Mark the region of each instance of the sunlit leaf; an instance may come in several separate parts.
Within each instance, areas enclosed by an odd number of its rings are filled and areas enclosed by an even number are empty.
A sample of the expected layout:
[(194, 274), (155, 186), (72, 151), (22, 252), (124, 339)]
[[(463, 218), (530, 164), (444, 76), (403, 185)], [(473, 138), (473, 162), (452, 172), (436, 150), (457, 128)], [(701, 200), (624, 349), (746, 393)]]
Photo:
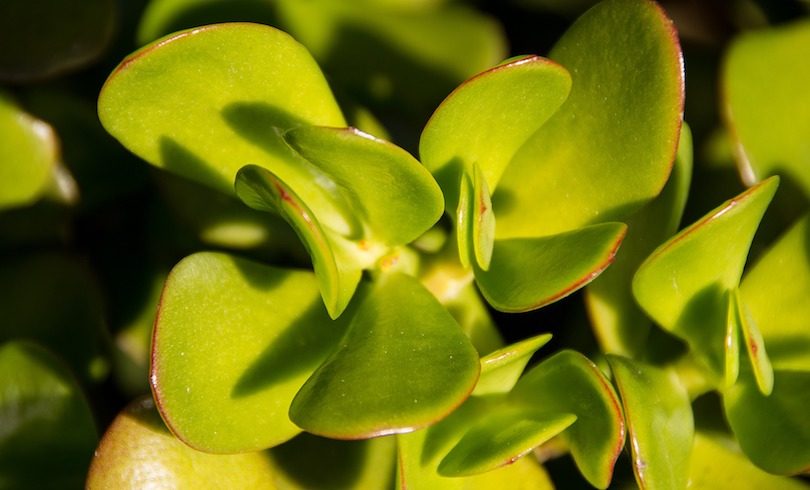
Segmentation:
[(633, 280), (633, 293), (640, 305), (658, 324), (687, 341), (690, 346), (716, 375), (721, 376), (725, 369), (725, 346), (728, 292), (738, 286), (751, 241), (760, 221), (778, 186), (778, 177), (772, 177), (721, 205), (656, 249), (639, 268)]
[(661, 243), (675, 233), (679, 224), (689, 190), (692, 171), (692, 137), (688, 126), (684, 123), (678, 152), (670, 179), (661, 194), (627, 220), (628, 232), (611, 266), (586, 288), (586, 302), (597, 337), (603, 350), (614, 353), (628, 355), (640, 352), (648, 338), (650, 322), (633, 298), (631, 286), (632, 278), (642, 261)]
[(166, 282), (155, 325), (152, 349), (151, 383), (160, 412), (174, 434), (193, 447), (211, 452), (225, 453), (258, 450), (285, 442), (300, 431), (288, 418), (289, 406), (295, 394), (336, 345), (345, 329), (345, 323), (331, 322), (319, 300), (316, 280), (310, 272), (278, 269), (220, 253), (199, 253), (188, 257), (175, 266)]
[(683, 66), (677, 37), (671, 22), (655, 3), (641, 0), (608, 0), (594, 7), (577, 20), (554, 46), (549, 57), (567, 69), (572, 79), (571, 93), (560, 109), (521, 148), (510, 164), (493, 195), (493, 203), (498, 221), (497, 238), (551, 235), (599, 222), (623, 220), (660, 192), (668, 178), (677, 148), (683, 108)]
[(507, 346), (490, 353), (481, 359), (481, 373), (473, 394), (477, 396), (498, 393), (508, 393), (514, 386), (533, 354), (551, 339), (551, 334), (542, 334)]
[(620, 356), (610, 355), (608, 359), (622, 400), (636, 479), (642, 489), (687, 488), (690, 458), (694, 431), (692, 410), (687, 393), (673, 374), (652, 366)]
[(2, 425), (0, 432), (0, 484), (5, 488), (52, 488), (81, 487), (97, 438), (92, 413), (77, 384), (64, 365), (42, 347), (26, 342), (8, 342), (0, 346), (0, 418)]
[(358, 295), (358, 302), (346, 335), (339, 346), (311, 377), (296, 396), (290, 409), (290, 416), (295, 423), (309, 432), (334, 438), (355, 439), (410, 431), (431, 424), (444, 417), (468, 397), (479, 375), (479, 361), (475, 350), (454, 319), (415, 278), (398, 273), (384, 275)]
[(151, 399), (143, 398), (131, 404), (113, 420), (103, 437), (96, 451), (87, 479), (86, 487), (90, 490), (160, 488), (244, 488), (273, 490), (278, 488), (274, 482), (275, 471), (269, 457), (265, 454), (256, 452), (230, 455), (216, 455), (198, 451), (184, 444), (173, 436), (164, 425)]
[(761, 392), (766, 396), (771, 393), (773, 386), (773, 369), (766, 351), (765, 344), (761, 334), (746, 305), (742, 303), (739, 297), (739, 289), (734, 289), (731, 294), (734, 299), (733, 303), (736, 307), (737, 315), (739, 319), (738, 323), (742, 333), (742, 341), (751, 363), (752, 373)]
[(476, 281), (483, 295), (492, 306), (501, 311), (517, 312), (535, 309), (567, 296), (595, 279), (611, 262), (625, 234), (626, 226), (620, 223), (603, 223), (556, 235), (534, 238), (517, 238), (496, 240), (489, 270), (484, 271), (476, 267)]
[(572, 413), (578, 418), (561, 436), (567, 441), (577, 466), (588, 481), (597, 488), (606, 488), (611, 481), (614, 464), (625, 442), (625, 428), (619, 400), (607, 379), (591, 361), (575, 351), (565, 350), (545, 360), (527, 372), (518, 382), (509, 395), (510, 401), (550, 413)]

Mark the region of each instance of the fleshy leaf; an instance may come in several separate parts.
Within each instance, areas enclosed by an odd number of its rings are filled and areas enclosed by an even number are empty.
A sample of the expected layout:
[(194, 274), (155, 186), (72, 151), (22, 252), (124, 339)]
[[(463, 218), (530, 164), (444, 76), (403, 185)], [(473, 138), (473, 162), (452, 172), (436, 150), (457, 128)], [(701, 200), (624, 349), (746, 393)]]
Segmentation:
[(778, 186), (778, 177), (772, 177), (724, 203), (656, 249), (639, 268), (633, 280), (633, 293), (639, 304), (658, 324), (687, 341), (691, 347), (717, 376), (723, 376), (727, 312), (727, 292), (738, 286), (751, 241), (760, 221)]
[(518, 382), (509, 397), (513, 402), (551, 413), (573, 413), (578, 420), (561, 435), (569, 444), (573, 458), (585, 478), (597, 488), (606, 488), (612, 479), (613, 468), (625, 441), (625, 428), (619, 400), (607, 379), (591, 361), (575, 351), (565, 350), (545, 360), (527, 372)]
[(48, 124), (25, 113), (4, 93), (0, 91), (0, 163), (0, 210), (31, 204), (39, 198), (53, 181), (53, 173), (56, 167), (58, 156), (58, 142), (54, 131)]
[[(359, 262), (357, 255), (362, 251), (358, 244), (346, 241), (336, 233), (323, 227), (317, 217), (300, 197), (279, 178), (270, 171), (259, 166), (249, 165), (239, 170), (234, 187), (238, 196), (245, 204), (254, 209), (278, 213), (291, 225), (309, 252), (315, 273), (319, 281), (321, 294), (330, 316), (335, 319), (343, 312), (351, 299), (359, 283), (364, 263)], [(357, 254), (347, 253), (350, 248), (356, 249)]]
[(0, 481), (4, 488), (80, 488), (97, 440), (96, 430), (91, 411), (79, 387), (66, 368), (49, 352), (37, 345), (26, 342), (16, 341), (0, 345), (0, 418), (3, 422), (0, 434)]
[(633, 299), (631, 285), (633, 275), (646, 257), (661, 243), (674, 234), (677, 229), (687, 200), (692, 172), (692, 137), (688, 127), (685, 122), (681, 131), (679, 148), (670, 178), (660, 195), (640, 210), (627, 221), (628, 232), (611, 266), (586, 288), (586, 303), (596, 334), (603, 351), (631, 356), (641, 351), (647, 340), (651, 322)]
[(724, 114), (734, 140), (740, 171), (746, 183), (751, 184), (770, 175), (779, 174), (801, 187), (806, 197), (810, 197), (810, 148), (806, 143), (810, 128), (810, 99), (807, 89), (810, 84), (810, 65), (796, 61), (805, 58), (810, 50), (810, 21), (805, 19), (792, 24), (747, 33), (734, 40), (729, 50), (722, 74), (723, 92), (725, 97)]
[(468, 173), (462, 173), (460, 180), (460, 184), (456, 214), (456, 229), (459, 259), (463, 268), (469, 268), (473, 263), (475, 259), (473, 253), (472, 220), (474, 220), (475, 192), (473, 185), (472, 178)]
[(740, 324), (741, 320), (738, 303), (739, 299), (736, 290), (728, 291), (728, 301), (725, 338), (724, 339), (725, 360), (724, 367), (724, 381), (726, 387), (732, 386), (736, 381), (739, 374), (740, 350), (739, 337), (743, 328)]
[(455, 477), (483, 473), (514, 462), (537, 446), (552, 438), (574, 423), (576, 416), (569, 414), (550, 414), (541, 412), (537, 413), (525, 407), (520, 407), (499, 411), (473, 424), (458, 443), (439, 464), (438, 470), (441, 475)]
[(569, 97), (551, 119), (522, 146), (511, 162), (492, 198), (498, 221), (497, 238), (551, 235), (599, 222), (621, 221), (659, 193), (667, 181), (676, 151), (683, 110), (683, 63), (675, 29), (658, 4), (644, 0), (607, 0), (589, 10), (574, 23), (552, 49), (549, 57), (571, 72), (572, 88)]
[(290, 416), (295, 423), (308, 432), (333, 438), (356, 439), (394, 433), (407, 432), (431, 424), (444, 417), (468, 397), (479, 375), (479, 365), (477, 353), (454, 319), (416, 279), (399, 273), (385, 274), (371, 287), (359, 294), (357, 307), (345, 336), (338, 348), (309, 379), (296, 396), (290, 409)]
[(673, 374), (652, 366), (620, 356), (609, 355), (608, 359), (621, 397), (632, 451), (633, 467), (637, 482), (642, 489), (675, 488), (686, 488), (688, 483), (690, 458), (693, 441), (694, 428), (692, 410), (687, 392)]
[(282, 443), (300, 431), (288, 418), (288, 410), (295, 394), (336, 345), (345, 329), (345, 323), (331, 321), (319, 301), (316, 279), (310, 272), (278, 269), (220, 253), (198, 253), (185, 258), (171, 272), (165, 286), (155, 325), (152, 349), (151, 384), (160, 412), (174, 434), (193, 447), (210, 452), (225, 453), (258, 450)]
[(266, 454), (256, 452), (230, 455), (210, 454), (193, 449), (175, 438), (164, 425), (151, 399), (143, 398), (132, 403), (116, 417), (105, 433), (96, 451), (87, 479), (86, 488), (92, 490), (139, 488), (244, 488), (273, 490), (277, 488), (274, 482), (275, 471), (271, 462)]
[(493, 212), (489, 187), (479, 165), (474, 164), (473, 185), (474, 193), (472, 220), (472, 242), (474, 255), (477, 265), (483, 270), (488, 270), (490, 264), (494, 246), (495, 226), (495, 217)]
[(610, 264), (625, 234), (626, 226), (620, 223), (603, 223), (556, 235), (534, 238), (517, 238), (496, 240), (489, 271), (484, 271), (479, 268), (475, 270), (477, 284), (483, 295), (492, 306), (501, 311), (518, 312), (535, 309), (565, 297), (592, 281)]
[(755, 466), (744, 456), (724, 441), (716, 440), (704, 433), (697, 432), (694, 439), (693, 456), (691, 460), (689, 479), (689, 488), (696, 490), (714, 490), (720, 488), (733, 488), (737, 490), (754, 490), (769, 489), (792, 490), (806, 490), (810, 487), (797, 480), (769, 474)]
[(739, 297), (739, 290), (735, 289), (730, 293), (733, 295), (739, 321), (739, 325), (743, 335), (743, 342), (749, 359), (751, 363), (753, 375), (760, 390), (766, 396), (770, 394), (773, 388), (773, 369), (765, 349), (765, 344), (761, 334), (747, 307), (741, 301)]
[(507, 393), (513, 388), (533, 354), (551, 339), (551, 334), (542, 334), (510, 345), (493, 352), (481, 358), (481, 373), (473, 394), (477, 396), (500, 393)]
[(773, 390), (767, 397), (761, 393), (748, 365), (744, 363), (741, 367), (740, 380), (724, 393), (724, 405), (726, 417), (743, 451), (753, 463), (770, 473), (789, 475), (805, 472), (810, 465), (810, 424), (808, 424), (807, 409), (810, 405), (810, 372), (775, 370)]
[(558, 64), (536, 56), (529, 56), (495, 67), (468, 80), (451, 93), (434, 113), (423, 131), (420, 142), (420, 155), (423, 162), (434, 174), (445, 193), (448, 211), (454, 209), (459, 198), (455, 193), (462, 173), (474, 174), (473, 165), (478, 164), (489, 188), (494, 191), (504, 170), (517, 150), (562, 104), (569, 92), (571, 83), (569, 73)]
[(57, 0), (41, 0), (34, 2), (26, 0), (5, 0), (0, 5), (0, 45), (5, 47), (0, 53), (0, 80), (20, 83), (55, 76), (68, 71), (72, 71), (92, 61), (102, 55), (113, 37), (117, 15), (116, 2), (112, 0), (85, 0), (76, 3)]
[(326, 174), (342, 192), (346, 193), (354, 211), (366, 225), (367, 238), (393, 246), (408, 243), (429, 229), (442, 215), (443, 199), (439, 188), (428, 171), (406, 151), (394, 145), (352, 128), (333, 128), (306, 126), (293, 129), (284, 134), (285, 141), (296, 151)]
[(241, 167), (252, 163), (270, 169), (292, 188), (329, 226), (346, 227), (333, 199), (318, 185), (312, 185), (313, 170), (296, 159), (277, 131), (301, 125), (345, 126), (344, 119), (319, 68), (306, 49), (285, 33), (265, 25), (243, 23), (225, 23), (183, 31), (155, 42), (133, 53), (118, 66), (105, 83), (99, 98), (99, 116), (105, 128), (131, 151), (152, 164), (232, 195), (235, 175)]
[(810, 315), (810, 302), (807, 295), (810, 287), (810, 215), (806, 215), (779, 239), (758, 261), (747, 273), (742, 282), (740, 291), (742, 300), (749, 310), (768, 346), (768, 353), (774, 368), (779, 369), (810, 371), (810, 333), (807, 328)]

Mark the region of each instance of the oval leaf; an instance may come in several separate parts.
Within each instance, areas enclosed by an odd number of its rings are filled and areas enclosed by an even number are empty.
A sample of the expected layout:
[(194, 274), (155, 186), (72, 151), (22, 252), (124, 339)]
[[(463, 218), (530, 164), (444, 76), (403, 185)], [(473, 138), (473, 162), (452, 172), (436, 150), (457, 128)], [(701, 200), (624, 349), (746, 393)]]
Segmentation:
[(591, 361), (575, 351), (565, 350), (545, 360), (527, 372), (518, 382), (509, 396), (512, 401), (550, 413), (572, 413), (578, 420), (561, 435), (569, 444), (573, 458), (585, 478), (593, 485), (599, 488), (606, 488), (612, 479), (613, 468), (625, 441), (625, 428), (619, 400), (607, 379)]
[(332, 128), (308, 126), (290, 130), (284, 134), (285, 141), (302, 156), (329, 176), (336, 186), (345, 193), (355, 212), (366, 225), (364, 238), (394, 246), (411, 242), (431, 227), (442, 215), (443, 201), (441, 191), (427, 170), (405, 150), (353, 128)]
[(778, 186), (778, 177), (772, 177), (724, 203), (656, 249), (639, 268), (633, 280), (633, 293), (639, 304), (658, 324), (687, 341), (690, 346), (716, 375), (721, 376), (725, 370), (724, 363), (728, 292), (738, 286), (751, 241), (760, 221)]
[(692, 410), (687, 392), (673, 374), (649, 365), (623, 357), (609, 355), (608, 360), (622, 400), (633, 459), (633, 467), (637, 482), (642, 489), (687, 488), (694, 427)]
[(441, 475), (450, 477), (465, 476), (482, 473), (513, 463), (536, 447), (554, 437), (574, 423), (576, 416), (569, 414), (557, 414), (537, 413), (523, 407), (498, 411), (473, 424), (458, 443), (439, 464), (438, 470)]
[(320, 187), (311, 185), (313, 174), (297, 160), (276, 131), (307, 124), (344, 126), (344, 120), (320, 70), (306, 49), (285, 33), (267, 26), (244, 23), (214, 25), (183, 31), (155, 42), (137, 51), (124, 60), (107, 79), (99, 98), (99, 116), (105, 128), (131, 151), (152, 164), (232, 195), (234, 179), (238, 169), (248, 164), (259, 165), (270, 169), (290, 186), (324, 219), (327, 212), (335, 206)]
[[(779, 174), (801, 187), (806, 195), (810, 193), (810, 148), (806, 143), (810, 128), (810, 97), (806, 88), (810, 85), (810, 65), (795, 61), (805, 58), (810, 51), (810, 22), (806, 19), (792, 24), (747, 33), (735, 39), (728, 52), (722, 74), (725, 119), (730, 128), (742, 177), (749, 185), (770, 175)], [(767, 117), (762, 116), (765, 107)]]
[(117, 416), (107, 430), (96, 451), (88, 476), (86, 486), (87, 490), (154, 488), (244, 488), (273, 490), (277, 488), (274, 482), (275, 472), (267, 455), (260, 453), (249, 453), (230, 455), (214, 455), (198, 451), (177, 440), (164, 426), (151, 399), (144, 398), (131, 404)]
[(495, 189), (505, 168), (517, 150), (559, 107), (568, 95), (571, 83), (569, 73), (558, 64), (535, 55), (497, 66), (470, 79), (454, 90), (436, 110), (423, 131), (420, 141), (420, 159), (436, 177), (446, 196), (448, 210), (455, 208), (458, 198), (456, 193), (460, 176), (465, 173), (474, 175), (473, 164), (479, 165), (489, 189)]
[(312, 273), (273, 268), (220, 253), (199, 253), (183, 259), (171, 272), (164, 288), (153, 335), (151, 370), (151, 384), (160, 412), (174, 434), (192, 447), (210, 452), (224, 453), (257, 450), (280, 444), (300, 432), (287, 415), (292, 398), (310, 375), (336, 345), (345, 328), (343, 323), (331, 322), (320, 303), (316, 281)]
[(581, 16), (552, 49), (549, 57), (566, 68), (573, 78), (570, 96), (552, 118), (523, 145), (510, 164), (493, 196), (498, 221), (497, 238), (551, 235), (603, 221), (621, 221), (660, 192), (668, 178), (676, 151), (683, 110), (683, 63), (675, 29), (660, 7), (648, 0), (609, 0), (599, 4)]
[(291, 225), (309, 252), (315, 273), (319, 281), (321, 294), (330, 316), (337, 319), (348, 304), (358, 285), (364, 264), (358, 262), (356, 254), (346, 253), (352, 247), (356, 253), (360, 250), (359, 245), (344, 240), (336, 233), (323, 228), (317, 217), (295, 192), (273, 173), (259, 166), (250, 165), (240, 169), (236, 177), (235, 188), (238, 196), (245, 204), (254, 209), (278, 213)]
[(91, 411), (76, 382), (61, 363), (43, 348), (31, 343), (15, 341), (0, 345), (0, 418), (3, 422), (0, 434), (0, 481), (4, 488), (80, 488), (97, 440), (96, 430)]
[(347, 333), (339, 347), (310, 378), (296, 396), (290, 409), (290, 418), (307, 432), (334, 438), (356, 439), (409, 431), (431, 424), (444, 417), (468, 397), (479, 375), (479, 363), (476, 351), (453, 318), (415, 278), (398, 273), (386, 274), (361, 296)]
[(483, 295), (494, 308), (507, 312), (518, 312), (536, 309), (565, 297), (584, 286), (597, 277), (611, 262), (625, 234), (626, 226), (620, 223), (602, 223), (562, 234), (536, 238), (519, 238), (496, 240), (489, 271), (476, 268), (476, 282)]

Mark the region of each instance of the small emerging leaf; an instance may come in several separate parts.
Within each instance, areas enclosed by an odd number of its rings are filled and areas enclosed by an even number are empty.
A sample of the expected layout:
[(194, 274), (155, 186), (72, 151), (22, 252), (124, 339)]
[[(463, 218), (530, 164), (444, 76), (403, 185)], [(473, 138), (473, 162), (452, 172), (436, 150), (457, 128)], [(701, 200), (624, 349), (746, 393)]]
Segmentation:
[(481, 374), (473, 394), (477, 396), (500, 393), (507, 393), (513, 388), (533, 354), (551, 339), (551, 334), (542, 334), (502, 348), (489, 354), (481, 359)]
[(752, 366), (752, 371), (761, 392), (766, 396), (770, 394), (773, 388), (773, 369), (767, 354), (764, 341), (752, 317), (745, 304), (740, 301), (739, 289), (734, 289), (732, 293), (736, 307), (739, 320), (739, 325), (742, 330), (745, 348)]
[(382, 275), (375, 285), (361, 292), (346, 335), (338, 348), (309, 379), (296, 396), (290, 409), (290, 416), (295, 423), (308, 432), (333, 438), (357, 439), (410, 431), (431, 424), (444, 417), (468, 397), (479, 375), (479, 363), (476, 351), (453, 318), (415, 278), (398, 273)]

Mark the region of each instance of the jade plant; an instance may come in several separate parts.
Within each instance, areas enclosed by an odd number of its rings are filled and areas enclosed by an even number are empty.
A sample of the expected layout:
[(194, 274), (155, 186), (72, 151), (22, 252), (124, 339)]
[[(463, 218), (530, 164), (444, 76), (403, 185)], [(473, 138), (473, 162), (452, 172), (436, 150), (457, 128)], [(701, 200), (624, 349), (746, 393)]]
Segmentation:
[[(806, 88), (810, 75), (794, 58), (810, 47), (810, 24), (804, 20), (735, 37), (719, 69), (723, 131), (709, 137), (684, 122), (689, 54), (664, 8), (649, 0), (610, 0), (565, 12), (580, 12), (546, 53), (508, 56), (498, 23), (470, 7), (435, 0), (287, 1), (152, 0), (129, 29), (142, 45), (110, 70), (97, 98), (99, 126), (67, 84), (0, 91), (0, 229), (14, 231), (1, 241), (0, 310), (8, 322), (0, 337), (0, 475), (0, 488), (63, 487), (457, 489), (590, 487), (691, 488), (805, 488), (810, 459), (810, 330), (810, 269), (806, 133), (810, 134)], [(109, 41), (108, 26), (99, 19), (95, 44), (73, 59), (1, 57), (0, 77), (20, 84), (89, 63)], [(116, 228), (115, 200), (132, 193), (151, 202), (134, 233)], [(29, 231), (17, 223), (102, 236), (78, 242), (91, 259), (40, 245), (63, 236)], [(706, 170), (696, 164), (709, 160), (743, 181), (693, 199)], [(140, 158), (156, 170), (119, 175), (104, 169), (116, 161), (129, 170)], [(125, 250), (140, 230), (146, 258)], [(698, 145), (717, 149), (707, 158)]]

